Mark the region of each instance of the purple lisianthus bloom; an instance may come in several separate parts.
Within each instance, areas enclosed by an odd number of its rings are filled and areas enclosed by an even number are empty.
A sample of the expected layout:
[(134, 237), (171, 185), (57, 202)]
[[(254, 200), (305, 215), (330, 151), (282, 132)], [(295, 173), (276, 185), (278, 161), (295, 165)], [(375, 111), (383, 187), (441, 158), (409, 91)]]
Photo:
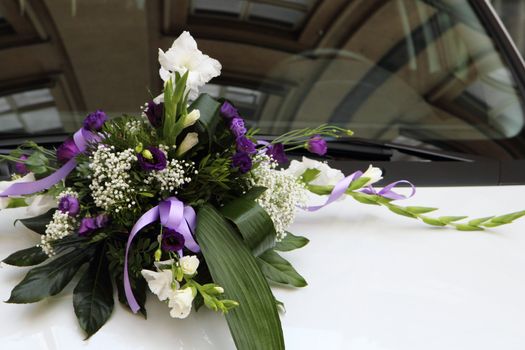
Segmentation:
[(236, 142), (237, 150), (241, 152), (245, 152), (249, 154), (253, 154), (257, 152), (256, 151), (255, 145), (251, 140), (244, 136), (241, 136), (236, 138)]
[(232, 162), (234, 167), (238, 168), (241, 173), (245, 173), (251, 170), (253, 163), (252, 165), (252, 160), (248, 153), (244, 152), (238, 152), (234, 154), (232, 158)]
[(95, 217), (86, 217), (81, 220), (80, 228), (79, 228), (78, 232), (79, 236), (85, 236), (90, 233), (98, 229), (102, 228), (106, 226), (109, 220), (108, 216), (104, 214), (101, 214)]
[(230, 129), (234, 136), (237, 137), (243, 136), (246, 134), (246, 130), (243, 119), (239, 117), (234, 117), (230, 122)]
[(281, 143), (278, 143), (274, 144), (269, 144), (266, 150), (266, 154), (271, 157), (272, 157), (272, 159), (279, 163), (284, 163), (288, 162), (288, 159), (285, 153), (284, 149), (284, 145)]
[(71, 216), (75, 216), (79, 213), (80, 209), (80, 204), (78, 198), (74, 196), (70, 195), (64, 195), (60, 200), (58, 204), (58, 210), (59, 210), (64, 213), (68, 213)]
[(63, 164), (73, 158), (80, 153), (79, 149), (72, 138), (69, 138), (64, 141), (64, 143), (59, 146), (57, 150), (57, 158), (59, 162)]
[(325, 140), (319, 135), (315, 135), (308, 140), (307, 145), (307, 150), (312, 153), (319, 155), (325, 155), (327, 151), (327, 144)]
[(158, 148), (154, 147), (147, 147), (144, 151), (137, 155), (138, 161), (142, 169), (148, 171), (157, 170), (157, 171), (165, 169), (167, 165), (167, 159), (165, 153)]
[(165, 227), (164, 227), (162, 231), (162, 249), (165, 251), (175, 252), (180, 250), (184, 248), (185, 239), (183, 235), (175, 230)]
[(92, 113), (91, 113), (84, 119), (83, 124), (84, 128), (91, 131), (100, 131), (105, 122), (109, 119), (108, 118), (105, 112), (101, 110), (98, 110)]
[(232, 119), (237, 117), (238, 118), (240, 117), (238, 111), (230, 102), (226, 101), (221, 105), (220, 111), (221, 115), (226, 119)]
[[(29, 173), (29, 170), (24, 162), (16, 162), (15, 165), (15, 172), (21, 175), (25, 175)], [(21, 155), (19, 158), (19, 160), (24, 161), (28, 159), (29, 157), (26, 155)]]
[(161, 103), (157, 104), (153, 101), (149, 101), (151, 102), (148, 102), (147, 107), (144, 111), (144, 112), (152, 126), (156, 128), (158, 128), (162, 126), (164, 111), (164, 103)]

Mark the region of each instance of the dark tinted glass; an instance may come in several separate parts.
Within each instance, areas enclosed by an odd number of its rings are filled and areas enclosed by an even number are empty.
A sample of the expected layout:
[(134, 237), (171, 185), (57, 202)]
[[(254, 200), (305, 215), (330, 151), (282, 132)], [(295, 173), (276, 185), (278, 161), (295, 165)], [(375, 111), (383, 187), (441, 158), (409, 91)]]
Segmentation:
[(56, 1), (52, 0), (32, 1), (7, 0), (0, 3), (0, 129), (3, 136), (47, 134), (76, 131), (87, 112), (101, 108), (115, 116), (124, 113), (138, 114), (140, 106), (162, 88), (158, 75), (157, 48), (167, 49), (182, 30), (189, 30), (197, 40), (201, 50), (220, 61), (223, 66), (222, 75), (202, 90), (212, 95), (231, 99), (252, 123), (256, 123), (263, 133), (274, 134), (297, 128), (332, 123), (353, 129), (359, 137), (431, 148), (485, 155), (494, 158), (523, 157), (524, 150), (521, 134), (524, 122), (522, 98), (510, 69), (469, 2), (462, 0), (329, 0), (236, 0), (134, 1), (130, 0)]

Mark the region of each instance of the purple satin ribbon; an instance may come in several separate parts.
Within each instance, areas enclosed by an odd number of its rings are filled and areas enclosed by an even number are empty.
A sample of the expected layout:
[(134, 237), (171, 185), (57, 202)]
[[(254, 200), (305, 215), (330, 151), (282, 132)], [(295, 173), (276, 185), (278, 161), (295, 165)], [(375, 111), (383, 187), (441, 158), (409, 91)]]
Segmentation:
[[(186, 248), (193, 252), (198, 253), (201, 249), (193, 237), (193, 233), (196, 227), (196, 215), (193, 208), (186, 205), (175, 197), (169, 197), (148, 211), (140, 217), (133, 227), (127, 241), (124, 265), (124, 288), (126, 297), (131, 310), (135, 313), (139, 311), (140, 307), (137, 302), (132, 290), (129, 278), (128, 265), (128, 257), (130, 248), (133, 240), (138, 233), (146, 226), (160, 219), (161, 224), (166, 227), (175, 230), (184, 236)], [(182, 250), (178, 252), (182, 257)]]
[[(371, 185), (358, 191), (367, 194), (376, 195), (395, 200), (411, 198), (415, 193), (415, 186), (407, 180), (400, 180), (384, 186), (385, 187), (378, 191)], [(308, 211), (316, 211), (328, 205), (342, 197), (353, 181), (359, 179), (364, 173), (360, 171), (356, 171), (338, 182), (334, 187), (324, 204), (321, 205), (309, 206), (302, 208)], [(407, 196), (394, 192), (393, 190), (397, 185), (405, 183), (409, 185), (411, 189), (411, 194)]]
[[(31, 182), (14, 183), (0, 194), (0, 197), (4, 197), (12, 195), (18, 196), (21, 195), (26, 195), (36, 193), (48, 189), (62, 180), (67, 177), (68, 174), (75, 169), (77, 164), (75, 158), (73, 158), (68, 161), (60, 168), (52, 174), (44, 178)], [(85, 151), (89, 143), (94, 142), (99, 142), (101, 137), (83, 128), (73, 134), (73, 139), (75, 144), (81, 153)]]

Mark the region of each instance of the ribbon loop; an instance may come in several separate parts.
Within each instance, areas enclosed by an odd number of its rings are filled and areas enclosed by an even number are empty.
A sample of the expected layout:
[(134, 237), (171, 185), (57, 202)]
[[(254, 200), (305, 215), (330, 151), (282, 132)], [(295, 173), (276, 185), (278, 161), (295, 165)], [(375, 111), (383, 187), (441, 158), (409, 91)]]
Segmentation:
[[(200, 251), (200, 247), (194, 239), (193, 234), (196, 227), (196, 218), (195, 211), (189, 206), (185, 206), (183, 202), (174, 197), (169, 197), (142, 215), (133, 227), (130, 233), (126, 247), (124, 266), (124, 287), (126, 298), (131, 309), (135, 314), (140, 309), (132, 290), (129, 278), (128, 263), (128, 257), (130, 248), (133, 240), (140, 230), (152, 223), (159, 221), (164, 226), (180, 233), (184, 236), (185, 242), (184, 246), (191, 251), (196, 253)], [(178, 251), (179, 255), (182, 256), (182, 251)]]

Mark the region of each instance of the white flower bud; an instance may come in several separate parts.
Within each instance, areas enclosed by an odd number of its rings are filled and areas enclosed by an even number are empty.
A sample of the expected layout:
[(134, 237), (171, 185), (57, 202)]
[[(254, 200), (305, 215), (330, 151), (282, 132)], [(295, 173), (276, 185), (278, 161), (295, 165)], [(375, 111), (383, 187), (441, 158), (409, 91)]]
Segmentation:
[(181, 156), (188, 151), (198, 143), (198, 134), (193, 132), (189, 132), (184, 139), (178, 147), (176, 153), (177, 156)]
[(363, 187), (371, 185), (381, 180), (382, 178), (382, 172), (380, 168), (374, 167), (371, 164), (368, 169), (363, 173), (362, 177), (366, 177), (371, 179), (363, 186)]
[(196, 122), (200, 117), (200, 111), (197, 109), (195, 109), (185, 116), (183, 124), (183, 128), (186, 128), (195, 124)]
[(215, 286), (214, 288), (216, 292), (220, 294), (224, 293), (224, 289), (223, 288), (219, 286)]
[(185, 256), (181, 258), (180, 258), (179, 262), (183, 272), (186, 275), (191, 275), (195, 274), (199, 265), (199, 260), (196, 256), (192, 255), (193, 256)]
[(194, 298), (193, 292), (191, 288), (185, 288), (172, 291), (169, 297), (169, 302), (168, 304), (171, 309), (170, 314), (172, 318), (178, 318), (182, 319), (187, 317), (191, 311), (192, 306), (192, 302)]

